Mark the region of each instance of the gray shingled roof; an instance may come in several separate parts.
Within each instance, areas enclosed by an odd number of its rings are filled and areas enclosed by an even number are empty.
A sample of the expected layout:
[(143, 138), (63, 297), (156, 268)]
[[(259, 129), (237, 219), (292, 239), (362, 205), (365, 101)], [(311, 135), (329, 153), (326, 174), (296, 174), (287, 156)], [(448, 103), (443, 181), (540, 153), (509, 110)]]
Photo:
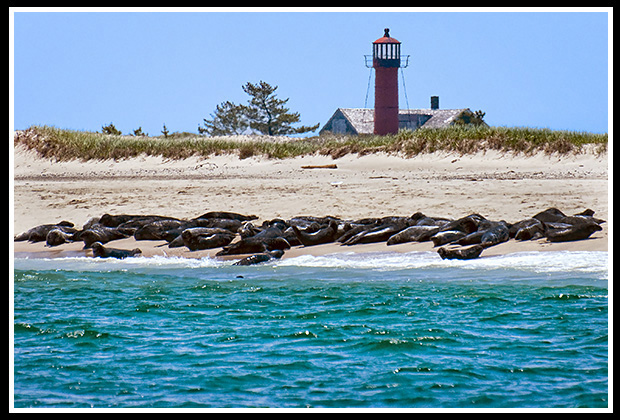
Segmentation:
[[(421, 128), (437, 128), (451, 125), (458, 116), (465, 111), (469, 110), (467, 107), (462, 109), (403, 109), (399, 110), (399, 121), (401, 124), (408, 121)], [(332, 119), (340, 113), (344, 115), (350, 125), (356, 132), (356, 134), (372, 134), (374, 130), (374, 109), (370, 108), (338, 108), (323, 128), (328, 127)]]
[(423, 124), (421, 128), (438, 128), (447, 126), (452, 124), (457, 117), (463, 112), (468, 110), (468, 108), (461, 109), (419, 109), (399, 110), (399, 121), (402, 121), (408, 114), (419, 115), (427, 115), (431, 117)]
[(354, 127), (358, 134), (372, 134), (374, 130), (374, 109), (364, 108), (339, 108), (351, 124)]

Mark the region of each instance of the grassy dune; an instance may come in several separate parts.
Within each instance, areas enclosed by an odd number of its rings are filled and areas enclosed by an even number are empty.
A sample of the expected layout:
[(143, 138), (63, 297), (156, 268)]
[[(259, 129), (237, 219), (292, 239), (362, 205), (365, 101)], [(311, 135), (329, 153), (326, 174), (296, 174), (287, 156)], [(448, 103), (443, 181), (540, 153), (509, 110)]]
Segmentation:
[(527, 155), (541, 152), (548, 154), (582, 153), (585, 145), (593, 145), (596, 153), (601, 154), (607, 152), (608, 134), (516, 127), (453, 126), (439, 129), (402, 130), (397, 135), (377, 136), (373, 135), (353, 136), (319, 136), (304, 138), (257, 136), (206, 137), (187, 133), (175, 133), (167, 137), (125, 136), (62, 129), (46, 126), (33, 126), (25, 130), (16, 132), (14, 139), (15, 146), (20, 145), (35, 151), (42, 157), (63, 161), (76, 159), (85, 161), (90, 160), (122, 159), (134, 157), (142, 154), (160, 156), (170, 159), (181, 159), (196, 155), (204, 157), (221, 154), (237, 154), (241, 159), (256, 156), (280, 159), (311, 154), (329, 155), (335, 159), (350, 153), (361, 155), (382, 152), (410, 157), (423, 153), (442, 151), (464, 155), (489, 150), (495, 150)]

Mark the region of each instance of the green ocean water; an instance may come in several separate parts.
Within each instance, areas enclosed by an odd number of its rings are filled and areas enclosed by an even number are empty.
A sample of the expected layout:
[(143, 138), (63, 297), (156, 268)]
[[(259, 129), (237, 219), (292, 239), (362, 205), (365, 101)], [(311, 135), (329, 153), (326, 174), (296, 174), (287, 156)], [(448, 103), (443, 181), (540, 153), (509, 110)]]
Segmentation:
[(240, 267), (209, 259), (131, 258), (123, 261), (85, 258), (14, 260), (13, 293), (13, 396), (15, 407), (101, 408), (319, 407), (475, 408), (488, 407), (608, 407), (608, 252), (567, 252), (521, 253), (468, 261), (443, 261), (433, 251), (403, 254), (343, 254), (321, 257), (298, 257), (260, 266)]

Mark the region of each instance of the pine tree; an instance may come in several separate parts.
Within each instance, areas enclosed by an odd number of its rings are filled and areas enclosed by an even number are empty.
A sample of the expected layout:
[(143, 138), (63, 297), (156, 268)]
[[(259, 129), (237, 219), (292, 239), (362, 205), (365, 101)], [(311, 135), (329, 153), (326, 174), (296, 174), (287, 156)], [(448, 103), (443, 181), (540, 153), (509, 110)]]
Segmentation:
[(163, 128), (161, 132), (164, 136), (164, 138), (168, 138), (169, 132), (164, 122), (163, 127)]
[(141, 126), (137, 129), (133, 130), (133, 136), (148, 136), (148, 134), (143, 132)]
[(471, 111), (467, 111), (461, 114), (454, 122), (455, 125), (472, 125), (476, 126), (481, 125), (486, 125), (483, 119), (486, 113), (481, 110), (479, 110), (472, 113)]
[(102, 126), (102, 132), (103, 134), (116, 135), (121, 135), (122, 133), (121, 131), (116, 128), (112, 122), (110, 124), (106, 126)]
[(204, 128), (199, 126), (198, 131), (201, 133), (205, 133), (211, 136), (234, 135), (243, 134), (248, 127), (248, 123), (245, 114), (245, 110), (243, 106), (235, 104), (229, 101), (226, 101), (221, 104), (216, 106), (216, 110), (214, 114), (211, 114), (212, 120), (204, 119)]
[(291, 113), (285, 106), (289, 99), (282, 100), (277, 98), (275, 92), (278, 86), (272, 86), (265, 82), (261, 81), (257, 84), (248, 83), (241, 88), (251, 97), (247, 105), (237, 105), (229, 101), (216, 106), (215, 114), (211, 114), (212, 120), (204, 119), (204, 127), (197, 128), (200, 133), (206, 133), (211, 136), (243, 134), (249, 128), (258, 133), (268, 135), (279, 135), (298, 134), (316, 130), (320, 125), (310, 126), (292, 127), (292, 124), (300, 122), (300, 116), (299, 112)]
[(277, 135), (298, 134), (316, 130), (319, 125), (311, 126), (303, 126), (295, 128), (290, 125), (300, 121), (300, 115), (298, 112), (292, 113), (284, 105), (288, 102), (289, 98), (283, 100), (276, 98), (275, 92), (278, 86), (272, 86), (265, 82), (261, 81), (257, 84), (253, 84), (249, 82), (241, 88), (251, 97), (249, 105), (245, 107), (245, 112), (249, 121), (250, 128), (255, 130), (262, 134), (271, 135)]

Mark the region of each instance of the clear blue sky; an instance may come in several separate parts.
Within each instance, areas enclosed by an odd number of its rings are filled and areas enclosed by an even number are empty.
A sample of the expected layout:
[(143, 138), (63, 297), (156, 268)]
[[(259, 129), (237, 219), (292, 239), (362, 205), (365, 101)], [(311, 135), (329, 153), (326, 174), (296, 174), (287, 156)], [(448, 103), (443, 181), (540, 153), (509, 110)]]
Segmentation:
[[(303, 11), (293, 12), (215, 12), (209, 8), (191, 12), (128, 12), (66, 11), (62, 12), (13, 9), (14, 129), (23, 129), (36, 124), (77, 130), (98, 131), (110, 122), (127, 135), (139, 126), (150, 135), (160, 135), (164, 122), (169, 131), (197, 132), (197, 127), (214, 111), (216, 105), (227, 100), (244, 104), (249, 97), (240, 89), (243, 84), (263, 80), (277, 87), (278, 98), (289, 98), (290, 110), (300, 112), (302, 125), (324, 124), (338, 107), (364, 107), (370, 71), (364, 64), (364, 54), (371, 54), (371, 45), (389, 26), (391, 35), (402, 42), (402, 53), (411, 55), (409, 68), (403, 69), (409, 108), (429, 108), (432, 94), (440, 97), (440, 108), (467, 108), (485, 111), (487, 124), (501, 126), (523, 126), (596, 132), (608, 132), (608, 14), (612, 9), (534, 12), (427, 12), (414, 9), (358, 12)], [(400, 79), (400, 108), (407, 107)], [(372, 84), (367, 107), (374, 104)]]

